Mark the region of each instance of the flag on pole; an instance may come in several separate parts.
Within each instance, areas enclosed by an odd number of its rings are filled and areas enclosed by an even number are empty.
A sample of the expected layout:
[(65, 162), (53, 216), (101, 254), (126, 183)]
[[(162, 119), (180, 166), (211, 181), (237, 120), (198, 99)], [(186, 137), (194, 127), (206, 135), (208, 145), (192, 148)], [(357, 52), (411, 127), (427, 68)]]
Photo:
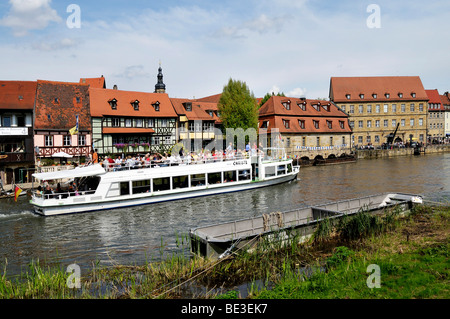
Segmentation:
[(22, 191), (22, 190), (19, 186), (15, 185), (15, 200), (17, 203), (17, 199)]
[(69, 130), (69, 133), (72, 135), (78, 134), (79, 128), (78, 114), (77, 116), (76, 114), (76, 126)]

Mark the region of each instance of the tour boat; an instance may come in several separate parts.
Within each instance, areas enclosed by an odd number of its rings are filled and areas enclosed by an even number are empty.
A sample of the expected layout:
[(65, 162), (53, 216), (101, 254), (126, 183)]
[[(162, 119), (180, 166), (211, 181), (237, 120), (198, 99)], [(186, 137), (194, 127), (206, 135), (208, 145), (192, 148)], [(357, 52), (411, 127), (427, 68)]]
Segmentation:
[[(203, 196), (254, 189), (291, 181), (297, 178), (300, 167), (293, 164), (292, 160), (282, 156), (249, 156), (226, 158), (207, 158), (200, 161), (182, 160), (160, 163), (150, 163), (146, 165), (111, 167), (106, 168), (100, 164), (96, 164), (63, 171), (44, 173), (36, 173), (32, 175), (40, 184), (40, 190), (33, 189), (31, 203), (36, 213), (46, 216), (87, 212), (114, 209)], [(53, 190), (59, 183), (60, 187), (57, 191)]]

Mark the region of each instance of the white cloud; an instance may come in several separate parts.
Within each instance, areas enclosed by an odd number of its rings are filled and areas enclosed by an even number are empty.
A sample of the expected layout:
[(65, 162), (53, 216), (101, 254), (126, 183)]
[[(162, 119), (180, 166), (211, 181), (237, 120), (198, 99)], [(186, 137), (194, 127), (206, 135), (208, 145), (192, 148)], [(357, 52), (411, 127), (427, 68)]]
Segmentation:
[(5, 17), (0, 20), (0, 25), (10, 27), (13, 31), (14, 36), (18, 37), (27, 35), (30, 30), (38, 30), (46, 28), (51, 22), (61, 22), (62, 20), (54, 9), (50, 8), (51, 0), (9, 0), (11, 7), (10, 12)]
[(296, 88), (285, 94), (285, 95), (289, 97), (306, 97), (306, 92), (308, 91), (304, 88)]
[(128, 66), (121, 72), (113, 75), (116, 77), (120, 78), (135, 79), (139, 77), (149, 77), (150, 75), (149, 73), (145, 71), (145, 69), (143, 65), (131, 65), (133, 66)]
[(48, 52), (74, 48), (77, 46), (79, 42), (77, 40), (69, 38), (64, 38), (56, 41), (52, 40), (48, 40), (35, 42), (32, 44), (32, 48), (36, 50), (43, 51), (48, 51)]

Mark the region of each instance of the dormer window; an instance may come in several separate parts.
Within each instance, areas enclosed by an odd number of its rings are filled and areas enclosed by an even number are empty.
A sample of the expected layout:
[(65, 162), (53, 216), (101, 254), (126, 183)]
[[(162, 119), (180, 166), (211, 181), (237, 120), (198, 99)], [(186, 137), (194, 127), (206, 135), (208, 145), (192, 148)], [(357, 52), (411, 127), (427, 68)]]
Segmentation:
[(287, 120), (283, 120), (283, 124), (287, 130), (288, 129), (290, 128), (289, 122), (291, 121)]
[(160, 110), (160, 105), (159, 101), (155, 101), (157, 102), (153, 102), (152, 105), (154, 107), (155, 111), (159, 112)]
[(139, 103), (141, 103), (137, 100), (136, 100), (132, 102), (131, 103), (135, 111), (139, 111)]
[(346, 94), (346, 98), (349, 99), (351, 98), (351, 95), (350, 94)]
[(412, 92), (411, 95), (414, 99), (416, 97), (416, 93)]
[(332, 121), (327, 120), (327, 127), (330, 129), (332, 129)]
[(269, 121), (263, 121), (261, 127), (262, 128), (267, 129), (269, 126)]
[(298, 120), (300, 128), (303, 129), (305, 129), (305, 120)]
[(403, 98), (403, 94), (402, 93), (398, 93), (399, 98)]
[(304, 101), (303, 102), (296, 104), (304, 111), (306, 111), (306, 101)]
[(364, 99), (364, 94), (361, 94), (359, 95), (360, 99)]
[(117, 101), (114, 97), (114, 99), (108, 101), (108, 102), (110, 105), (112, 110), (116, 110), (117, 108)]
[(330, 112), (330, 105), (332, 104), (329, 103), (324, 105), (323, 104), (323, 108), (327, 111)]
[(319, 121), (317, 120), (313, 120), (314, 127), (317, 129), (319, 129)]
[(385, 96), (388, 100), (390, 98), (390, 94), (389, 93), (385, 93)]
[(59, 98), (55, 98), (54, 101), (55, 103), (59, 104)]
[(345, 125), (344, 121), (339, 121), (340, 127), (342, 129), (344, 129), (344, 125)]
[(282, 103), (286, 110), (290, 110), (290, 100), (286, 101), (282, 102)]
[(372, 96), (375, 100), (377, 98), (377, 94), (375, 93), (373, 93)]
[(210, 116), (213, 117), (214, 115), (214, 114), (213, 110), (209, 110), (207, 111)]
[(192, 111), (192, 103), (190, 102), (185, 102), (184, 104), (183, 102), (185, 110), (189, 112)]
[(312, 104), (313, 108), (317, 111), (320, 111), (320, 102), (319, 102), (315, 104)]

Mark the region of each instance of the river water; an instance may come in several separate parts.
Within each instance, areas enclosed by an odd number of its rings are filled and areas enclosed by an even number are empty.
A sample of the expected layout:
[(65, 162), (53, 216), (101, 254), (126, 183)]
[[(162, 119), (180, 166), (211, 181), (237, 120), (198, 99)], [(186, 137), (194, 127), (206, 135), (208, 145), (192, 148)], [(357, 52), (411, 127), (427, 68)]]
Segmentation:
[(176, 252), (182, 239), (186, 242), (189, 229), (204, 225), (256, 216), (276, 211), (284, 211), (303, 206), (387, 192), (397, 192), (423, 194), (426, 200), (445, 202), (450, 201), (450, 154), (412, 156), (360, 161), (353, 163), (326, 166), (300, 168), (299, 180), (263, 189), (142, 206), (138, 207), (64, 216), (43, 217), (33, 214), (27, 196), (22, 196), (16, 204), (13, 199), (0, 199), (0, 275), (6, 270), (7, 276), (17, 275), (26, 270), (31, 261), (41, 260), (50, 263), (58, 263), (62, 268), (75, 263), (83, 269), (90, 269), (94, 263), (107, 266), (117, 264), (123, 265), (140, 264), (160, 260), (162, 256)]

